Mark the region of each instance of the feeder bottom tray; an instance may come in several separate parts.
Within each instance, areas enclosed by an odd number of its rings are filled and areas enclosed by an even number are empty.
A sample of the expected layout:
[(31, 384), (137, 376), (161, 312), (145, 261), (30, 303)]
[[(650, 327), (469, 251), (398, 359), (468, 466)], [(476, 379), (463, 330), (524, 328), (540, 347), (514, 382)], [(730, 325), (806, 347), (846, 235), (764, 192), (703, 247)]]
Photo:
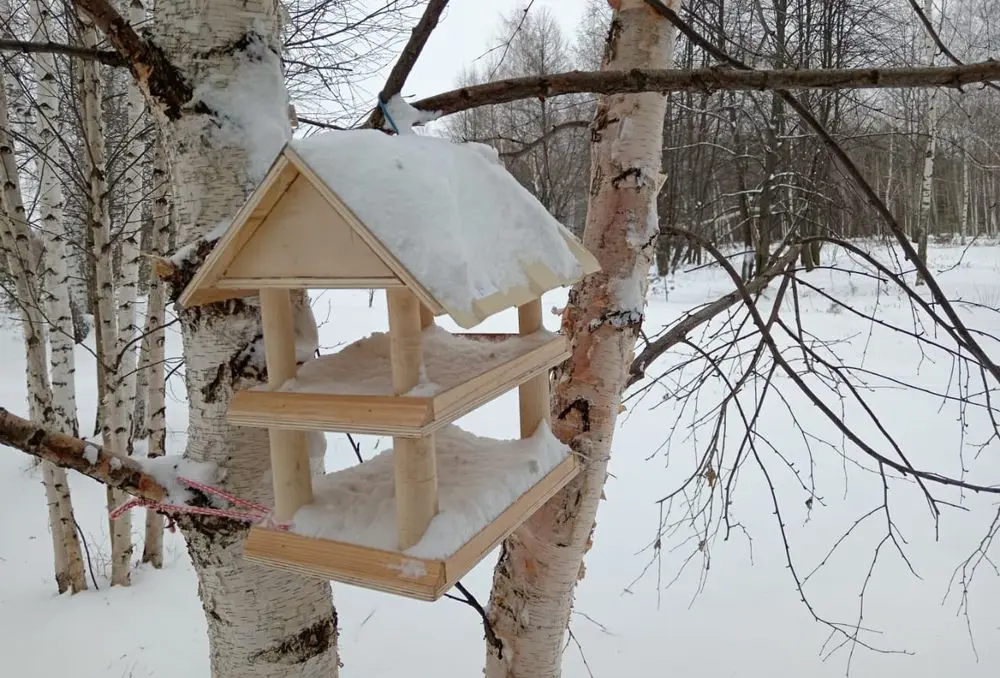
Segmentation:
[(244, 549), (246, 559), (311, 576), (428, 601), (437, 600), (578, 473), (577, 459), (543, 426), (529, 439), (504, 441), (478, 437), (450, 425), (436, 435), (439, 485), (439, 510), (421, 541), (403, 553), (395, 549), (395, 506), (392, 487), (392, 455), (391, 449), (364, 463), (315, 480), (315, 502), (298, 510), (289, 531), (253, 527)]

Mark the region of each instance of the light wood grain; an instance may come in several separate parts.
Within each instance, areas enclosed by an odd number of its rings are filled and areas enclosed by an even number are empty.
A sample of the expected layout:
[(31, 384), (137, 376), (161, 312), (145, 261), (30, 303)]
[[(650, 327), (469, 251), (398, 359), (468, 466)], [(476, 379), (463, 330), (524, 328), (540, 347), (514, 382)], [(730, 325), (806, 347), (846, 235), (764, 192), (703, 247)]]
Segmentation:
[(250, 196), (234, 217), (231, 225), (219, 240), (205, 261), (199, 268), (180, 296), (178, 301), (182, 307), (194, 306), (195, 302), (204, 303), (242, 296), (246, 296), (245, 291), (233, 289), (229, 295), (217, 291), (209, 292), (223, 276), (230, 263), (256, 231), (299, 174), (299, 170), (280, 154), (260, 185)]
[[(456, 386), (432, 397), (351, 395), (296, 392), (240, 391), (234, 394), (227, 413), (227, 420), (236, 425), (311, 430), (319, 430), (400, 437), (420, 437), (435, 431), (540, 374), (547, 374), (549, 370), (569, 357), (568, 345), (564, 337), (556, 335), (552, 340), (513, 357), (510, 361), (483, 372)], [(471, 334), (466, 336), (484, 341), (500, 341), (515, 335), (503, 334)]]
[[(433, 435), (419, 438), (394, 438), (393, 445), (394, 474), (399, 549), (404, 550), (419, 542), (438, 509), (436, 462)], [(402, 396), (418, 385), (423, 369), (421, 318), (421, 301), (406, 287), (386, 290), (389, 319), (390, 352), (393, 386), (396, 396)]]
[[(269, 430), (270, 450), (276, 517), (280, 522), (290, 520), (299, 507), (313, 501), (307, 439), (305, 432), (273, 428)], [(260, 298), (263, 327), (265, 356), (268, 372), (268, 385), (275, 389), (295, 375), (297, 369), (290, 292), (286, 290), (270, 290), (261, 290)]]
[(575, 477), (579, 470), (575, 457), (568, 457), (518, 499), (497, 518), (446, 559), (425, 559), (412, 557), (400, 552), (394, 552), (335, 541), (311, 538), (288, 532), (257, 527), (252, 528), (244, 549), (244, 556), (249, 560), (311, 576), (426, 601), (437, 601), (461, 578), (486, 557), (497, 545)]
[[(519, 386), (519, 414), (520, 434), (522, 439), (531, 437), (541, 422), (549, 420), (549, 371), (545, 370)], [(520, 335), (530, 335), (542, 329), (542, 310), (541, 301), (537, 299), (517, 308)]]

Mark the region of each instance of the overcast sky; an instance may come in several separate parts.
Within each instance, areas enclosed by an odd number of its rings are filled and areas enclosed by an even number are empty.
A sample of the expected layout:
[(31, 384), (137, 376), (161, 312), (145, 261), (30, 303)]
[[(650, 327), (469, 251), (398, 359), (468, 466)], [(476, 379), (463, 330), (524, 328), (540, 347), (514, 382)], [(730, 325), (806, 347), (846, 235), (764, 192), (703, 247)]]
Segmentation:
[[(403, 93), (406, 98), (421, 98), (454, 88), (462, 70), (491, 47), (504, 42), (497, 32), (500, 15), (528, 7), (529, 0), (451, 0), (442, 20), (430, 38), (406, 84)], [(536, 12), (545, 6), (559, 22), (568, 36), (575, 31), (584, 7), (582, 0), (534, 0), (531, 11)], [(376, 86), (375, 93), (381, 86), (381, 80)]]

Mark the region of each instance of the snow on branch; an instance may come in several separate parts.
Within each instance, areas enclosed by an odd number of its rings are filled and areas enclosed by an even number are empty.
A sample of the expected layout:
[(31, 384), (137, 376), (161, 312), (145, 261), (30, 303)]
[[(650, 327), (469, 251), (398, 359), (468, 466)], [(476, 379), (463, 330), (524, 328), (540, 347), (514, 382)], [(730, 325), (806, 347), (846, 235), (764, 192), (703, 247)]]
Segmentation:
[(118, 457), (104, 452), (102, 448), (94, 443), (67, 435), (49, 431), (0, 407), (0, 444), (19, 450), (61, 467), (75, 470), (109, 486), (147, 500), (159, 502), (167, 499), (168, 489), (161, 481), (145, 471), (132, 459)]

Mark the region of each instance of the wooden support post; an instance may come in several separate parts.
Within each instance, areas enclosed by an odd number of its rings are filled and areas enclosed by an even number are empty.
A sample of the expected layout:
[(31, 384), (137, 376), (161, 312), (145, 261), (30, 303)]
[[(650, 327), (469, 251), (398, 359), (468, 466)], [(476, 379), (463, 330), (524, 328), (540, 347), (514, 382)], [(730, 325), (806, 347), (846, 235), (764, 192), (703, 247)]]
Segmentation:
[[(532, 436), (542, 421), (549, 421), (550, 415), (549, 372), (546, 371), (519, 386), (519, 402), (520, 434), (522, 439)], [(543, 328), (541, 299), (536, 299), (518, 307), (519, 332), (522, 336), (531, 334)]]
[[(305, 431), (269, 428), (271, 465), (275, 503), (275, 518), (279, 521), (291, 520), (298, 508), (313, 501), (308, 443)], [(297, 373), (294, 330), (290, 292), (286, 289), (260, 289), (259, 293), (263, 325), (264, 345), (269, 387), (274, 390)]]
[(430, 309), (421, 303), (420, 308), (420, 323), (421, 329), (425, 329), (434, 324), (434, 316)]
[[(438, 493), (434, 439), (431, 435), (421, 438), (394, 438), (393, 445), (399, 550), (405, 550), (419, 542), (438, 509)], [(412, 292), (404, 288), (389, 288), (387, 293), (390, 339), (390, 352), (394, 390), (396, 395), (404, 394), (419, 383), (422, 361), (421, 332), (422, 322), (421, 304)]]

